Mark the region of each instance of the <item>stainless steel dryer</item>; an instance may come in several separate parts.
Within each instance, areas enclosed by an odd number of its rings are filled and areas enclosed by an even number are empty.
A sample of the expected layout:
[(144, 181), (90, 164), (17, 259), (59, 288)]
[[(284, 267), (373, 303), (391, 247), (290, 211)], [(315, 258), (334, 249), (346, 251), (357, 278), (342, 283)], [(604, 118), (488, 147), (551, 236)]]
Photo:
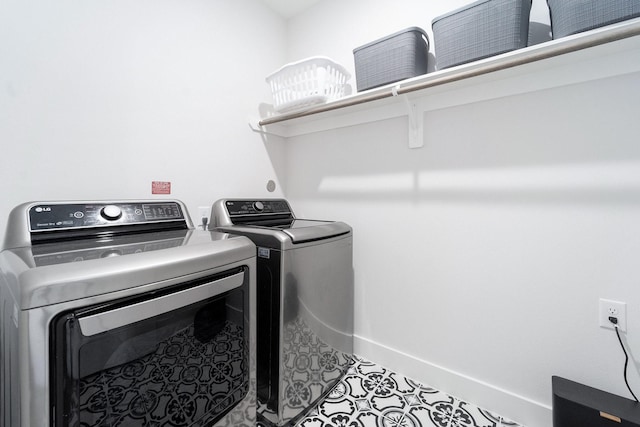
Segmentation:
[(293, 424), (340, 380), (351, 362), (353, 353), (353, 294), (352, 229), (342, 222), (296, 219), (286, 199), (246, 200), (226, 199), (215, 202), (212, 208), (211, 229), (249, 237), (257, 245), (257, 354), (258, 408), (259, 420), (278, 426)]
[(178, 201), (84, 201), (80, 202), (39, 202), (20, 205), (10, 213), (4, 247), (0, 255), (0, 358), (0, 424), (4, 427), (168, 426), (255, 425), (255, 365), (252, 358), (255, 348), (255, 247), (250, 239), (194, 229), (184, 205)]

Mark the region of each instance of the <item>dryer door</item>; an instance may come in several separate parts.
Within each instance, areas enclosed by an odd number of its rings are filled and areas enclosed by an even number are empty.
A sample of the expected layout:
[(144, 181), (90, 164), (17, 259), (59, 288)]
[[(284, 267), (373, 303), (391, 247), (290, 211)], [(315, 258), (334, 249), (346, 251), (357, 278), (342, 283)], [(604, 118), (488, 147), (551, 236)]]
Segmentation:
[(55, 352), (52, 363), (52, 420), (54, 426), (104, 426), (185, 425), (215, 421), (241, 401), (248, 391), (249, 377), (248, 273), (245, 268), (227, 274), (210, 277), (137, 298), (115, 301), (109, 304), (65, 313), (57, 317), (52, 324), (52, 348)]

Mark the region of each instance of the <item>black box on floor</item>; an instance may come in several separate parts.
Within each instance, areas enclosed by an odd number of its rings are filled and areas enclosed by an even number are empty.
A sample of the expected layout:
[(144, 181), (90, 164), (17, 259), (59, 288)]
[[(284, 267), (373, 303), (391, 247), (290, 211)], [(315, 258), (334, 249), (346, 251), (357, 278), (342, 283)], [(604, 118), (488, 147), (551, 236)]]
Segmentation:
[(553, 399), (553, 427), (640, 427), (640, 403), (553, 375), (552, 380)]

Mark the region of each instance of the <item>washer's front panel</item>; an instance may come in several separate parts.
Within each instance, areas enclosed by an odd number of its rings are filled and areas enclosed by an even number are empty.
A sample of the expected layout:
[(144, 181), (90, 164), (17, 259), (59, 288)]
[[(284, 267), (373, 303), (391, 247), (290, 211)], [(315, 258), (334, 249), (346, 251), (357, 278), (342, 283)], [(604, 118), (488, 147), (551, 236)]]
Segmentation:
[(257, 299), (259, 307), (257, 311), (257, 373), (258, 397), (270, 412), (276, 413), (278, 409), (281, 362), (280, 355), (280, 330), (281, 316), (280, 303), (281, 251), (265, 248), (258, 248), (257, 269)]
[(283, 261), (281, 305), (283, 321), (281, 335), (282, 368), (280, 374), (280, 404), (281, 422), (288, 422), (300, 416), (336, 384), (349, 367), (353, 353), (353, 292), (352, 239), (350, 237), (321, 245), (309, 246), (286, 251)]

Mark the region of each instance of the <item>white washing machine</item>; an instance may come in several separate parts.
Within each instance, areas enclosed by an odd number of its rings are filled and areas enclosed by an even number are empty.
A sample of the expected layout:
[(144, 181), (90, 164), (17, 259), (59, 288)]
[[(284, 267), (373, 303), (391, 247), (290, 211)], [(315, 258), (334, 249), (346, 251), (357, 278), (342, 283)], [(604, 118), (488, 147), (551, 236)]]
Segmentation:
[(184, 205), (179, 201), (133, 201), (34, 202), (18, 206), (10, 213), (4, 246), (0, 256), (0, 382), (0, 423), (2, 427), (174, 426), (255, 426), (255, 246), (249, 239), (216, 232), (195, 230)]

